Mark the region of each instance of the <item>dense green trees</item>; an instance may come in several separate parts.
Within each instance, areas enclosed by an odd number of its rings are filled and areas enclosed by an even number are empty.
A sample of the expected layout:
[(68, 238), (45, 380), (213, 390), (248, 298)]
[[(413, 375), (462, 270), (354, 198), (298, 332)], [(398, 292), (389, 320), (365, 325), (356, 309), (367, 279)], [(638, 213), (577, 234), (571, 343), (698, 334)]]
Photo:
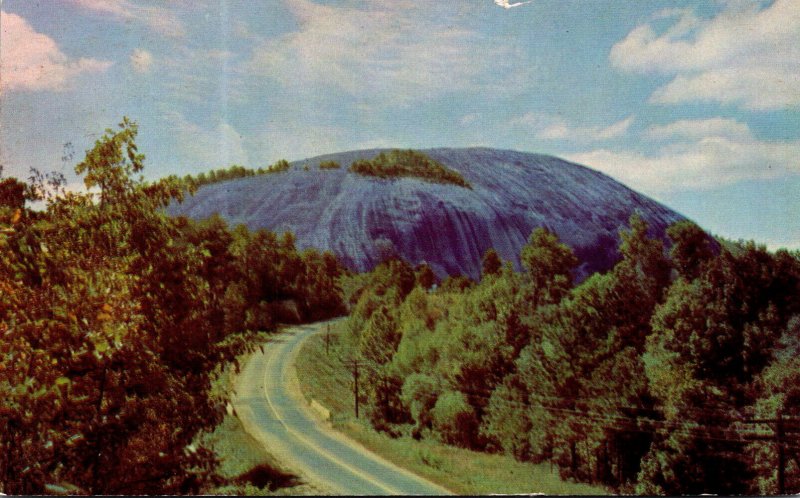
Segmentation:
[(502, 261), (497, 252), (494, 248), (488, 248), (485, 252), (482, 258), (481, 273), (482, 278), (492, 275), (497, 275), (500, 271), (502, 267)]
[(570, 248), (557, 240), (556, 236), (544, 228), (536, 228), (531, 235), (528, 244), (523, 247), (520, 257), (521, 264), (527, 270), (530, 281), (530, 304), (535, 309), (542, 305), (556, 303), (567, 293), (572, 286), (572, 277), (571, 272), (578, 262)]
[[(769, 440), (776, 424), (751, 422), (781, 417), (797, 428), (800, 417), (797, 353), (800, 349), (800, 256), (782, 250), (773, 254), (751, 243), (723, 248), (690, 221), (679, 222), (669, 228), (670, 248), (648, 236), (648, 225), (635, 213), (620, 238), (621, 259), (609, 273), (593, 275), (573, 288), (572, 272), (577, 262), (570, 249), (545, 229), (536, 229), (520, 254), (525, 272), (515, 273), (490, 250), (483, 258), (483, 280), (473, 285), (450, 278), (434, 292), (421, 289), (375, 292), (378, 283), (398, 280), (387, 266), (359, 294), (350, 322), (353, 337), (365, 334), (373, 323), (380, 323), (384, 341), (379, 364), (394, 377), (386, 395), (394, 396), (406, 417), (390, 420), (374, 409), (372, 419), (376, 426), (392, 433), (435, 438), (446, 443), (489, 451), (503, 451), (525, 460), (554, 462), (565, 477), (603, 483), (621, 491), (662, 494), (703, 493), (777, 493), (777, 445)], [(784, 456), (786, 492), (800, 490), (800, 467), (786, 453), (800, 442), (791, 434)]]
[[(623, 259), (606, 275), (595, 274), (554, 305), (537, 308), (531, 342), (522, 353), (518, 364), (520, 380), (529, 403), (530, 443), (531, 456), (535, 459), (551, 458), (560, 465), (565, 474), (584, 479), (628, 481), (636, 476), (639, 457), (637, 448), (647, 447), (649, 436), (630, 424), (629, 419), (648, 412), (650, 406), (641, 356), (644, 350), (645, 339), (650, 332), (649, 317), (660, 300), (668, 271), (660, 242), (646, 238), (646, 227), (638, 216), (632, 216), (630, 231), (623, 231), (621, 249)], [(624, 443), (627, 454), (618, 456), (615, 462), (610, 461), (608, 452)]]
[[(214, 455), (193, 443), (199, 431), (213, 427), (221, 418), (221, 404), (207, 394), (213, 367), (241, 350), (244, 330), (266, 329), (278, 318), (273, 306), (281, 298), (293, 303), (298, 319), (312, 318), (311, 309), (335, 315), (343, 309), (335, 281), (340, 269), (330, 255), (297, 252), (290, 237), (279, 240), (268, 232), (252, 234), (242, 227), (231, 231), (219, 217), (201, 222), (166, 217), (162, 208), (185, 195), (187, 184), (173, 177), (149, 184), (138, 178), (145, 162), (135, 145), (136, 125), (125, 119), (117, 130), (108, 130), (75, 168), (97, 195), (58, 191), (56, 195), (42, 195), (46, 184), (20, 189), (18, 181), (3, 180), (4, 202), (0, 209), (0, 335), (0, 492), (34, 494), (64, 491), (102, 494), (155, 493), (196, 493), (216, 481)], [(45, 212), (28, 211), (18, 197), (48, 197)], [(252, 258), (260, 258), (259, 265), (250, 266)]]
[[(650, 362), (647, 373), (652, 380), (652, 391), (668, 423), (694, 423), (704, 429), (680, 438), (669, 437), (662, 430), (644, 462), (645, 491), (698, 493), (713, 490), (724, 493), (766, 492), (763, 487), (756, 489), (750, 479), (763, 464), (745, 450), (746, 438), (741, 437), (741, 422), (757, 407), (764, 408), (762, 399), (772, 397), (776, 402), (792, 390), (790, 383), (763, 382), (773, 375), (778, 364), (788, 369), (789, 376), (793, 373), (784, 353), (797, 338), (792, 333), (797, 319), (800, 278), (798, 261), (783, 250), (775, 255), (748, 243), (737, 257), (725, 252), (705, 264), (705, 269), (690, 281), (683, 276), (671, 287), (666, 301), (653, 316), (653, 335), (649, 337), (647, 346)], [(674, 480), (666, 481), (659, 477), (666, 465), (674, 475)], [(797, 409), (790, 406), (781, 407), (785, 415), (798, 416)], [(775, 417), (775, 409), (767, 411), (768, 416)]]
[[(182, 179), (184, 183), (193, 188), (198, 188), (202, 186), (235, 179), (286, 171), (290, 168), (290, 164), (284, 158), (275, 163), (264, 168), (252, 169), (237, 165), (232, 165), (227, 168), (222, 168), (201, 173), (197, 175), (187, 175)], [(324, 169), (320, 164), (321, 169)]]
[(701, 275), (704, 265), (714, 256), (714, 247), (713, 240), (695, 224), (688, 220), (682, 220), (668, 227), (667, 233), (672, 242), (672, 246), (669, 254), (675, 268), (681, 276), (691, 281)]
[(320, 170), (326, 170), (337, 169), (341, 168), (341, 166), (338, 162), (331, 160), (326, 160), (328, 161), (324, 161), (320, 162), (319, 167)]
[(362, 175), (383, 178), (406, 177), (413, 177), (435, 183), (451, 184), (467, 188), (471, 188), (470, 184), (465, 180), (461, 174), (432, 159), (422, 152), (411, 150), (393, 150), (387, 153), (383, 152), (371, 160), (356, 160), (350, 166), (349, 171)]

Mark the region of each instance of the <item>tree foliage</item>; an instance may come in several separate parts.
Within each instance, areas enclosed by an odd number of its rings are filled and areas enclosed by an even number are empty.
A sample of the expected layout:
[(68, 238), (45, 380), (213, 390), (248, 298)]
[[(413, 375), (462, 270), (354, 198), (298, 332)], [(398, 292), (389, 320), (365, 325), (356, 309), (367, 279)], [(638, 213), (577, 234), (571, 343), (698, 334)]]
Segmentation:
[[(213, 368), (241, 351), (244, 331), (268, 328), (276, 320), (270, 305), (282, 297), (301, 303), (301, 319), (312, 318), (311, 308), (333, 316), (344, 309), (334, 281), (340, 270), (331, 255), (299, 255), (292, 244), (267, 233), (252, 234), (242, 227), (232, 230), (218, 217), (199, 222), (165, 216), (164, 206), (181, 199), (192, 186), (172, 176), (150, 184), (140, 177), (145, 159), (136, 146), (137, 125), (125, 118), (117, 130), (108, 129), (75, 168), (95, 194), (57, 191), (54, 195), (42, 195), (45, 184), (22, 190), (37, 194), (26, 198), (48, 198), (47, 209), (39, 214), (19, 205), (19, 181), (2, 181), (8, 194), (0, 212), (9, 225), (0, 235), (0, 416), (0, 491), (12, 494), (39, 494), (61, 489), (94, 494), (182, 494), (202, 492), (217, 481), (215, 455), (195, 443), (197, 434), (218, 424), (224, 411), (219, 400), (210, 398), (209, 389)], [(252, 258), (270, 258), (253, 267)]]
[[(186, 175), (183, 179), (184, 182), (196, 189), (202, 186), (226, 181), (236, 179), (282, 172), (290, 170), (290, 164), (284, 158), (275, 163), (266, 167), (260, 167), (256, 169), (247, 168), (240, 165), (232, 165), (227, 168), (221, 168), (200, 173), (197, 175)], [(320, 169), (324, 169), (321, 164)]]
[(714, 245), (712, 239), (699, 227), (689, 220), (682, 220), (667, 228), (667, 233), (673, 244), (670, 250), (670, 257), (675, 268), (681, 276), (690, 281), (700, 276), (705, 266), (714, 256)]
[(328, 160), (326, 161), (322, 161), (319, 165), (319, 169), (322, 170), (340, 169), (341, 165), (337, 162), (333, 160)]
[[(409, 422), (376, 417), (375, 426), (396, 434), (408, 423), (413, 435), (480, 450), (505, 452), (519, 459), (554, 463), (565, 478), (602, 483), (618, 491), (653, 494), (778, 493), (776, 443), (755, 437), (749, 420), (783, 417), (795, 428), (800, 421), (800, 363), (800, 255), (786, 251), (770, 252), (751, 243), (721, 247), (691, 221), (678, 222), (667, 231), (673, 245), (667, 253), (661, 240), (650, 237), (647, 223), (635, 212), (621, 234), (620, 261), (606, 274), (595, 274), (573, 287), (574, 254), (547, 229), (535, 229), (521, 254), (524, 273), (515, 273), (490, 249), (483, 258), (482, 281), (475, 283), (449, 276), (433, 294), (418, 287), (410, 292), (387, 291), (382, 285), (362, 289), (351, 322), (351, 333), (374, 335), (373, 324), (391, 324), (392, 335), (386, 336), (378, 363), (405, 382), (393, 384)], [(794, 459), (786, 457), (786, 492), (800, 491), (800, 468)], [(787, 447), (800, 446), (796, 435), (787, 436)], [(381, 270), (375, 274), (375, 282), (387, 281)], [(369, 309), (374, 320), (358, 318)]]
[(451, 184), (466, 188), (472, 188), (460, 173), (447, 167), (432, 159), (422, 152), (411, 150), (393, 150), (387, 153), (383, 152), (371, 160), (360, 159), (353, 162), (348, 171), (362, 175), (383, 178), (412, 177), (435, 183)]
[(558, 241), (557, 236), (544, 228), (536, 228), (530, 236), (528, 244), (523, 247), (520, 257), (521, 264), (528, 272), (531, 283), (531, 304), (535, 309), (542, 305), (558, 302), (572, 286), (572, 279), (571, 272), (577, 265), (578, 261), (568, 246)]
[(482, 258), (482, 269), (481, 274), (482, 278), (492, 275), (497, 275), (501, 270), (503, 263), (497, 252), (494, 248), (487, 249)]

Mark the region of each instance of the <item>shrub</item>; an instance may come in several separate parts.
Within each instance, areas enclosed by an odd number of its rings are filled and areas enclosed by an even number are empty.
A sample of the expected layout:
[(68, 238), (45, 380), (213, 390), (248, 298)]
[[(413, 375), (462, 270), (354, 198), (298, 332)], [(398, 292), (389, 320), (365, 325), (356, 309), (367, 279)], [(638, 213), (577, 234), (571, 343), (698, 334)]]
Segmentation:
[(431, 422), (430, 413), (436, 403), (439, 392), (439, 388), (435, 379), (429, 375), (416, 373), (408, 376), (402, 388), (401, 397), (402, 402), (409, 410), (417, 425), (413, 433), (414, 437), (419, 438), (421, 431), (425, 427), (429, 427)]
[(332, 160), (327, 160), (329, 161), (322, 161), (319, 165), (319, 169), (321, 170), (340, 169), (341, 165), (337, 162)]
[[(210, 184), (241, 178), (280, 172), (286, 171), (290, 169), (290, 163), (283, 158), (275, 163), (265, 168), (259, 168), (256, 170), (237, 165), (201, 173), (196, 176), (186, 175), (182, 180), (187, 184), (195, 188)], [(2, 185), (0, 185), (0, 196), (2, 196)], [(2, 201), (2, 197), (0, 197), (0, 202)]]
[(472, 447), (478, 424), (478, 420), (473, 408), (467, 401), (463, 393), (456, 391), (450, 391), (439, 396), (431, 413), (433, 428), (443, 442), (467, 448)]
[(472, 189), (471, 185), (465, 180), (461, 174), (445, 166), (420, 152), (412, 150), (393, 150), (388, 153), (382, 152), (371, 160), (357, 160), (352, 163), (349, 170), (355, 173), (366, 176), (373, 176), (381, 178), (413, 177), (433, 183), (450, 184)]
[(284, 159), (282, 159), (271, 165), (265, 170), (269, 173), (273, 173), (286, 171), (290, 169), (290, 165), (288, 161)]

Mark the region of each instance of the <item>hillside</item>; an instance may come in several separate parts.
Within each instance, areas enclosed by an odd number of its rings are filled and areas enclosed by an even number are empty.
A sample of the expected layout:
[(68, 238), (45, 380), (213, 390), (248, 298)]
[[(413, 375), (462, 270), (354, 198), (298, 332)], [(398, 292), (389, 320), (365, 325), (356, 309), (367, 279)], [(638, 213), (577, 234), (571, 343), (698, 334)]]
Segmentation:
[[(276, 174), (242, 178), (204, 186), (193, 196), (168, 208), (169, 214), (201, 219), (217, 213), (230, 222), (279, 232), (294, 231), (299, 248), (314, 247), (333, 251), (347, 267), (360, 271), (372, 269), (386, 254), (395, 252), (413, 264), (426, 261), (439, 276), (462, 273), (477, 278), (482, 254), (490, 247), (519, 267), (519, 251), (534, 228), (544, 225), (572, 247), (582, 262), (578, 276), (610, 268), (617, 255), (618, 231), (638, 209), (656, 236), (662, 237), (667, 226), (682, 216), (597, 171), (550, 156), (484, 148), (449, 149), (445, 148), (422, 151), (434, 160), (462, 175), (472, 188), (426, 182), (416, 178), (370, 178), (347, 171), (354, 160), (375, 158), (382, 150), (362, 150), (326, 155), (292, 163), (290, 170)], [(318, 164), (328, 161), (338, 162), (343, 168), (320, 169)]]

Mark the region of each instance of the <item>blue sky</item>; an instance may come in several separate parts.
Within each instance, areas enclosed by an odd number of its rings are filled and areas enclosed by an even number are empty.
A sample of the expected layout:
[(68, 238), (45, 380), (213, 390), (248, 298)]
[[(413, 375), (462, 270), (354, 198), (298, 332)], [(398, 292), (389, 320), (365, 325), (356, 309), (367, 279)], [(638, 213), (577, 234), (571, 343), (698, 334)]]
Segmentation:
[[(147, 156), (146, 176), (194, 173), (235, 163), (253, 167), (330, 152), (371, 147), (487, 146), (553, 154), (598, 169), (696, 220), (703, 228), (730, 238), (754, 239), (774, 247), (800, 248), (800, 36), (800, 0), (767, 2), (735, 0), (702, 1), (538, 0), (506, 10), (491, 0), (426, 1), (418, 0), (176, 0), (156, 2), (127, 0), (4, 0), (0, 17), (0, 156), (6, 175), (27, 177), (30, 166), (70, 173), (74, 164), (106, 128), (128, 116), (140, 123), (139, 147)], [(74, 145), (75, 160), (61, 161), (67, 142)]]

